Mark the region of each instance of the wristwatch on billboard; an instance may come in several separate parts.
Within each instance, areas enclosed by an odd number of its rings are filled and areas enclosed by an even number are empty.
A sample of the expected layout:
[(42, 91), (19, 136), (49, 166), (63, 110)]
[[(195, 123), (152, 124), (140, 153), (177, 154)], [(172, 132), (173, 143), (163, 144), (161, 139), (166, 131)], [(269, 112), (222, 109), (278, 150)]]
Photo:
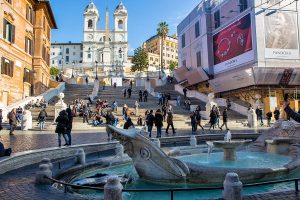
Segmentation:
[[(219, 42), (218, 47), (217, 54), (221, 56), (222, 58), (226, 56), (226, 54), (227, 56), (229, 52), (231, 47), (231, 42), (228, 38), (224, 38)], [(222, 46), (225, 47), (223, 51), (220, 51), (220, 47)]]

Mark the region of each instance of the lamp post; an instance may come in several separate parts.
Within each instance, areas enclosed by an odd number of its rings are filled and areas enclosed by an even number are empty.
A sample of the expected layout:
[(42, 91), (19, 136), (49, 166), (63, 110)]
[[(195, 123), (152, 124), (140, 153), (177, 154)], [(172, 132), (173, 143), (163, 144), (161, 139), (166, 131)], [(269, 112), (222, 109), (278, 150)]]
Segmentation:
[(75, 61), (73, 61), (72, 65), (73, 63), (72, 73), (72, 77), (70, 78), (74, 78), (74, 73)]
[(96, 75), (95, 80), (98, 80), (98, 74), (97, 69), (98, 65), (97, 67), (98, 63), (98, 61), (95, 61), (96, 67)]

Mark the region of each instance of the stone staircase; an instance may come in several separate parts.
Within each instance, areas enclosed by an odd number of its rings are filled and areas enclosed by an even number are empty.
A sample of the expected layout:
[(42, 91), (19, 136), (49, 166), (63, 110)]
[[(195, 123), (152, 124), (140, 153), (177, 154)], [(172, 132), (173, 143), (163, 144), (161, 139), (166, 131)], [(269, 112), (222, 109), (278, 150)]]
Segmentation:
[[(176, 99), (179, 94), (182, 98), (183, 101), (184, 97), (184, 96), (175, 90), (175, 84), (166, 84), (168, 85), (160, 86), (155, 88), (154, 91), (157, 92), (165, 94), (171, 94), (171, 99)], [(229, 119), (239, 123), (244, 122), (247, 118), (244, 116), (234, 111), (230, 110), (228, 112)], [(206, 103), (199, 100), (200, 99), (192, 98), (188, 98), (191, 100), (191, 104), (194, 105), (200, 105), (203, 111), (204, 110), (205, 110)], [(225, 107), (220, 107), (220, 111), (222, 114), (222, 112)]]

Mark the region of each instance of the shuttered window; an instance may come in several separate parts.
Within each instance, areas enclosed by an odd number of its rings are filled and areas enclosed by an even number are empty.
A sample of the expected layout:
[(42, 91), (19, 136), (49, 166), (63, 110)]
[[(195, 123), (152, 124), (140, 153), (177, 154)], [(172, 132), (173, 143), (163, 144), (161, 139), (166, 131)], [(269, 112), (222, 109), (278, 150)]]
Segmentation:
[(7, 75), (8, 76), (13, 77), (14, 66), (14, 62), (11, 61), (3, 57), (2, 56), (1, 63), (1, 74)]
[(33, 55), (33, 42), (30, 38), (26, 37), (25, 38), (25, 52), (31, 55)]
[(3, 19), (3, 38), (12, 43), (16, 42), (15, 41), (15, 26), (13, 25), (5, 19)]

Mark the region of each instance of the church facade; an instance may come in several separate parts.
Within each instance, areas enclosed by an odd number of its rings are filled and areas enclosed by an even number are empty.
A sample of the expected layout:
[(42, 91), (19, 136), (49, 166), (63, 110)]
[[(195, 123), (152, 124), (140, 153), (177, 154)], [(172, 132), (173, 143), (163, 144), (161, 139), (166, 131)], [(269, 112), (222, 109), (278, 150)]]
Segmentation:
[(51, 65), (59, 68), (63, 70), (70, 68), (75, 70), (78, 75), (87, 75), (91, 77), (96, 77), (96, 71), (97, 73), (97, 77), (103, 78), (112, 77), (123, 77), (124, 67), (128, 66), (128, 30), (127, 32), (128, 14), (123, 2), (119, 4), (114, 11), (114, 28), (110, 30), (109, 21), (109, 16), (108, 9), (106, 9), (105, 18), (105, 28), (101, 29), (97, 28), (100, 21), (100, 14), (95, 4), (92, 2), (84, 9), (84, 24), (83, 39), (82, 43), (53, 43), (51, 49)]

